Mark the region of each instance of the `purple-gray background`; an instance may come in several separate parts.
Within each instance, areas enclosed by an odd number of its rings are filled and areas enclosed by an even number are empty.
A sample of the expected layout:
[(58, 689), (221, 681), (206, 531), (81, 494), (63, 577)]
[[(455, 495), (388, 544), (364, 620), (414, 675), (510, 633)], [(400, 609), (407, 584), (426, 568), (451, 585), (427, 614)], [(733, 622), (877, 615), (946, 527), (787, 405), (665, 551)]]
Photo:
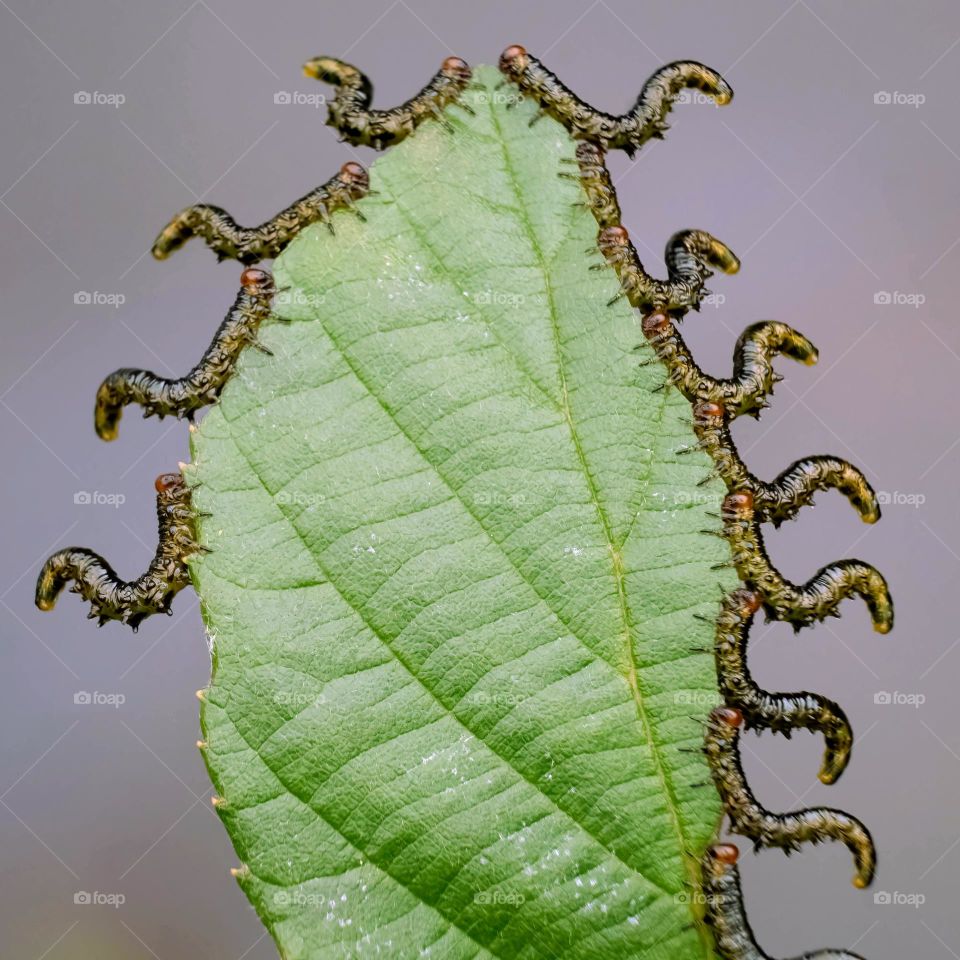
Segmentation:
[[(234, 296), (240, 267), (215, 261), (198, 242), (162, 265), (147, 255), (152, 238), (172, 213), (201, 196), (256, 224), (322, 180), (351, 155), (370, 162), (323, 126), (323, 108), (273, 103), (276, 92), (326, 93), (299, 73), (302, 61), (321, 52), (341, 56), (369, 70), (387, 107), (415, 92), (449, 52), (489, 64), (509, 42), (523, 42), (589, 101), (616, 112), (627, 107), (652, 69), (674, 58), (697, 58), (723, 71), (737, 92), (725, 110), (694, 103), (677, 107), (667, 142), (649, 145), (634, 164), (613, 158), (626, 220), (647, 264), (660, 274), (662, 245), (680, 227), (705, 227), (729, 243), (745, 262), (740, 276), (711, 283), (724, 302), (688, 319), (684, 332), (706, 367), (725, 375), (735, 334), (754, 320), (777, 317), (815, 340), (823, 358), (813, 370), (780, 362), (787, 378), (762, 422), (736, 424), (741, 451), (758, 474), (767, 478), (801, 455), (831, 451), (857, 462), (889, 500), (882, 523), (868, 529), (835, 493), (768, 540), (774, 558), (797, 581), (844, 555), (868, 559), (888, 575), (897, 605), (897, 627), (889, 637), (873, 635), (862, 603), (847, 601), (842, 618), (796, 636), (780, 625), (754, 631), (752, 661), (757, 679), (769, 689), (814, 689), (842, 702), (859, 736), (851, 767), (833, 788), (816, 783), (820, 737), (747, 740), (749, 773), (761, 800), (774, 810), (826, 803), (856, 812), (874, 831), (881, 863), (873, 891), (854, 891), (849, 853), (835, 844), (787, 860), (777, 850), (744, 857), (744, 882), (754, 926), (763, 945), (777, 957), (820, 946), (851, 946), (871, 958), (950, 958), (960, 954), (960, 804), (960, 728), (955, 707), (960, 656), (960, 513), (957, 509), (959, 329), (955, 316), (960, 254), (960, 122), (960, 8), (951, 0), (890, 4), (788, 0), (717, 3), (558, 0), (536, 3), (399, 0), (365, 3), (86, 0), (0, 0), (0, 251), (4, 316), (0, 400), (6, 512), (0, 578), (3, 647), (0, 954), (20, 958), (270, 958), (276, 951), (226, 870), (237, 861), (207, 799), (211, 790), (197, 750), (197, 689), (208, 680), (208, 656), (196, 600), (189, 590), (176, 601), (174, 617), (148, 620), (136, 636), (114, 623), (98, 632), (72, 595), (46, 616), (31, 604), (36, 569), (50, 550), (69, 543), (89, 544), (129, 576), (143, 568), (155, 542), (152, 479), (187, 455), (186, 426), (128, 415), (117, 443), (102, 444), (92, 431), (92, 394), (103, 375), (124, 364), (179, 375), (197, 358)], [(79, 890), (126, 898), (120, 906), (74, 904)], [(124, 699), (123, 705), (74, 703), (79, 692)]]

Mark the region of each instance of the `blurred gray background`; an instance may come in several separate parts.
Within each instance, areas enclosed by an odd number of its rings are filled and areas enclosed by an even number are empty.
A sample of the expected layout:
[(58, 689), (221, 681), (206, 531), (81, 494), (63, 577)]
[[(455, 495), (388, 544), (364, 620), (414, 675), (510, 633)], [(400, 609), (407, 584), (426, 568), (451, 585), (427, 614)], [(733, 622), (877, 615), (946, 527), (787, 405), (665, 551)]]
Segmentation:
[[(509, 42), (523, 42), (590, 102), (618, 113), (632, 102), (646, 75), (667, 60), (693, 57), (722, 70), (737, 91), (732, 106), (679, 105), (668, 140), (645, 148), (635, 163), (613, 157), (625, 218), (648, 266), (662, 274), (662, 245), (676, 229), (702, 226), (727, 241), (745, 262), (740, 276), (712, 282), (720, 302), (688, 320), (683, 331), (705, 366), (725, 376), (735, 335), (750, 321), (776, 317), (806, 332), (822, 351), (815, 369), (779, 364), (787, 378), (762, 421), (736, 424), (740, 448), (759, 476), (769, 477), (801, 455), (832, 451), (859, 463), (888, 502), (880, 525), (865, 528), (835, 492), (767, 541), (787, 576), (803, 581), (824, 563), (850, 555), (872, 561), (889, 577), (897, 605), (897, 627), (889, 637), (874, 635), (859, 601), (844, 603), (843, 618), (795, 636), (780, 625), (755, 630), (751, 664), (769, 689), (813, 689), (841, 701), (859, 735), (852, 765), (834, 787), (818, 785), (819, 737), (749, 739), (747, 766), (757, 794), (773, 810), (825, 803), (853, 811), (872, 827), (881, 865), (872, 891), (854, 891), (848, 851), (833, 844), (787, 860), (778, 850), (744, 857), (744, 882), (757, 937), (777, 957), (820, 946), (851, 946), (872, 959), (959, 957), (960, 733), (956, 706), (960, 659), (960, 512), (957, 507), (959, 326), (955, 319), (960, 253), (960, 113), (960, 8), (951, 0), (890, 4), (812, 0), (752, 0), (726, 4), (568, 0), (534, 3), (407, 0), (355, 3), (98, 0), (0, 0), (0, 253), (4, 315), (0, 402), (6, 509), (0, 587), (3, 646), (0, 951), (4, 957), (265, 960), (275, 949), (227, 872), (236, 859), (208, 800), (211, 790), (197, 750), (197, 689), (208, 681), (208, 655), (195, 597), (184, 591), (171, 618), (149, 619), (136, 635), (113, 623), (98, 632), (74, 596), (43, 616), (31, 604), (36, 569), (52, 549), (75, 542), (99, 549), (127, 576), (142, 570), (156, 543), (152, 479), (188, 455), (185, 425), (127, 416), (117, 443), (100, 443), (91, 427), (94, 390), (105, 373), (128, 364), (179, 376), (196, 360), (236, 293), (239, 265), (220, 264), (197, 242), (165, 264), (149, 258), (149, 243), (171, 214), (199, 197), (225, 206), (243, 223), (258, 223), (330, 175), (350, 155), (369, 163), (324, 127), (322, 107), (274, 104), (275, 93), (324, 93), (299, 73), (302, 61), (321, 52), (341, 56), (369, 70), (387, 107), (414, 93), (449, 52), (489, 64)], [(74, 903), (80, 892), (100, 894), (101, 903)]]

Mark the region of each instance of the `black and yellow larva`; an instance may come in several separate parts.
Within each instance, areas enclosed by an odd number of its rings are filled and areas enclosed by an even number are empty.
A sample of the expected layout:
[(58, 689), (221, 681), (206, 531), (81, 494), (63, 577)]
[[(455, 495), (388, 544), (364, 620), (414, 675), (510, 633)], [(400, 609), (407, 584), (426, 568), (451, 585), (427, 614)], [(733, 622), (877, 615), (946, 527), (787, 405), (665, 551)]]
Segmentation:
[(893, 626), (893, 607), (886, 581), (873, 566), (858, 560), (843, 560), (823, 567), (803, 585), (796, 585), (784, 578), (769, 560), (754, 514), (754, 496), (748, 489), (729, 493), (722, 505), (724, 532), (732, 547), (732, 564), (743, 581), (761, 595), (764, 609), (771, 618), (791, 623), (797, 629), (836, 614), (837, 608), (842, 599), (858, 594), (866, 602), (876, 632), (887, 633)]
[(257, 339), (257, 331), (269, 314), (274, 288), (272, 275), (258, 268), (246, 268), (241, 277), (241, 289), (234, 303), (201, 359), (187, 375), (178, 379), (162, 378), (147, 370), (125, 368), (115, 371), (104, 380), (97, 392), (95, 407), (95, 430), (102, 440), (112, 440), (116, 438), (124, 406), (135, 403), (142, 407), (144, 417), (173, 415), (192, 419), (195, 411), (215, 401), (234, 370), (242, 350), (249, 345), (270, 353)]
[(716, 620), (715, 656), (721, 695), (726, 704), (740, 710), (746, 728), (767, 729), (789, 736), (794, 729), (806, 729), (824, 734), (825, 750), (819, 776), (821, 781), (828, 784), (836, 781), (849, 761), (853, 738), (849, 722), (842, 708), (831, 700), (810, 692), (770, 693), (761, 689), (753, 680), (748, 669), (746, 652), (748, 632), (754, 616), (762, 603), (759, 595), (747, 589), (737, 589), (725, 597)]
[(343, 139), (356, 146), (368, 146), (379, 150), (398, 143), (414, 132), (421, 122), (431, 118), (449, 126), (442, 110), (456, 102), (472, 78), (471, 69), (465, 61), (455, 56), (447, 57), (436, 74), (418, 94), (399, 106), (385, 110), (370, 109), (373, 93), (373, 85), (366, 75), (353, 66), (335, 58), (321, 56), (310, 60), (303, 67), (305, 75), (332, 85), (336, 88), (335, 96), (328, 104), (327, 124), (337, 129)]
[(713, 69), (693, 61), (678, 61), (660, 68), (645, 83), (633, 107), (625, 114), (616, 116), (597, 110), (579, 98), (521, 45), (510, 45), (501, 54), (499, 65), (506, 78), (517, 85), (524, 95), (538, 103), (541, 109), (567, 128), (572, 138), (589, 141), (603, 149), (622, 149), (631, 157), (651, 138), (662, 139), (667, 128), (666, 117), (685, 87), (699, 89), (714, 99), (718, 105), (727, 104), (734, 94), (726, 81)]
[(738, 744), (743, 718), (740, 710), (730, 707), (720, 707), (712, 710), (707, 727), (705, 749), (714, 782), (720, 794), (731, 823), (731, 830), (753, 841), (756, 848), (776, 846), (788, 853), (798, 850), (805, 843), (819, 843), (829, 839), (843, 842), (852, 853), (855, 866), (854, 885), (862, 889), (869, 885), (875, 872), (876, 858), (872, 837), (861, 822), (842, 811), (824, 807), (808, 808), (785, 814), (776, 814), (766, 810), (757, 802), (746, 781), (742, 768)]
[[(717, 949), (723, 960), (772, 960), (769, 954), (758, 946), (745, 912), (737, 862), (740, 853), (734, 844), (718, 844), (709, 848), (702, 861), (703, 897), (705, 908), (705, 921), (712, 931)], [(859, 955), (843, 950), (824, 949), (805, 953), (794, 960), (864, 960)]]
[(156, 613), (170, 614), (173, 597), (191, 582), (186, 559), (203, 549), (195, 540), (194, 515), (190, 500), (190, 491), (180, 473), (159, 475), (155, 483), (159, 535), (156, 553), (144, 574), (132, 581), (122, 581), (104, 558), (87, 548), (69, 547), (56, 552), (44, 564), (36, 583), (35, 603), (42, 610), (52, 610), (61, 591), (72, 581), (71, 591), (79, 594), (92, 605), (88, 619), (98, 618), (100, 627), (109, 620), (122, 621), (136, 630), (143, 618)]
[(336, 175), (258, 227), (240, 227), (229, 213), (217, 206), (198, 204), (185, 209), (172, 218), (157, 237), (152, 248), (152, 256), (163, 261), (194, 236), (200, 237), (217, 255), (218, 260), (233, 259), (249, 264), (277, 257), (300, 231), (314, 222), (325, 223), (332, 232), (331, 214), (337, 209), (346, 209), (362, 217), (354, 202), (369, 193), (369, 176), (363, 166), (354, 161), (345, 162)]

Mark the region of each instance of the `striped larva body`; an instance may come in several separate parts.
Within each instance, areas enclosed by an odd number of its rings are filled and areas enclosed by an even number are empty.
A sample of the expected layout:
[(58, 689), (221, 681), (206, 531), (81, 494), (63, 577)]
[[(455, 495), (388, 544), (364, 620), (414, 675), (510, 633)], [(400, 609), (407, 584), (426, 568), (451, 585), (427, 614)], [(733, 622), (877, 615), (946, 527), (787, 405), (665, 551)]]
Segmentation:
[(776, 384), (781, 378), (773, 369), (773, 359), (780, 354), (812, 366), (818, 358), (817, 350), (807, 339), (785, 324), (774, 321), (761, 321), (746, 328), (738, 339), (733, 352), (733, 376), (728, 379), (717, 379), (704, 372), (693, 359), (676, 325), (665, 312), (655, 312), (644, 317), (643, 329), (657, 356), (667, 369), (670, 381), (690, 401), (710, 401), (722, 404), (731, 418), (746, 414), (757, 417), (766, 406)]
[(421, 122), (432, 118), (448, 124), (443, 115), (444, 108), (456, 102), (472, 78), (470, 67), (460, 58), (452, 56), (445, 59), (440, 69), (418, 94), (399, 106), (386, 110), (370, 109), (374, 88), (367, 76), (353, 66), (335, 58), (321, 56), (308, 61), (303, 68), (305, 75), (332, 85), (336, 88), (335, 96), (329, 101), (327, 124), (337, 129), (343, 139), (356, 146), (368, 146), (379, 150), (398, 143), (414, 132)]
[(875, 872), (876, 858), (871, 836), (860, 821), (841, 811), (826, 807), (808, 808), (784, 814), (773, 814), (759, 805), (746, 781), (742, 768), (739, 747), (739, 737), (743, 719), (739, 709), (721, 706), (711, 712), (705, 738), (705, 748), (714, 782), (720, 794), (731, 823), (731, 831), (752, 840), (757, 848), (775, 846), (788, 853), (798, 850), (804, 844), (835, 840), (845, 844), (853, 856), (855, 867), (854, 885), (861, 888), (869, 885)]
[(167, 415), (192, 418), (195, 411), (215, 401), (234, 369), (242, 351), (248, 345), (260, 346), (256, 335), (261, 324), (270, 314), (270, 305), (274, 290), (271, 274), (257, 268), (246, 268), (241, 277), (241, 291), (201, 359), (185, 377), (176, 380), (160, 377), (149, 371), (125, 368), (116, 371), (106, 378), (98, 389), (95, 407), (95, 429), (103, 440), (112, 440), (116, 438), (124, 406), (135, 402), (142, 407), (144, 416), (156, 415), (162, 418)]
[(717, 268), (730, 275), (739, 271), (739, 261), (725, 244), (703, 231), (695, 230), (678, 232), (667, 243), (665, 254), (668, 276), (666, 281), (656, 279), (646, 272), (626, 229), (618, 224), (601, 228), (598, 237), (598, 246), (607, 263), (617, 271), (621, 289), (611, 302), (625, 296), (631, 305), (645, 313), (663, 310), (680, 316), (690, 309), (698, 309), (703, 298), (710, 294), (703, 285)]
[(660, 68), (645, 83), (633, 107), (623, 115), (612, 115), (596, 109), (578, 97), (538, 60), (519, 45), (510, 45), (501, 54), (499, 66), (506, 78), (518, 86), (524, 96), (537, 102), (540, 108), (565, 127), (574, 139), (590, 141), (605, 150), (622, 149), (631, 157), (651, 138), (662, 139), (667, 127), (666, 116), (686, 88), (698, 89), (722, 105), (732, 100), (732, 90), (717, 72), (703, 64), (692, 61), (678, 61)]
[(97, 618), (101, 626), (109, 620), (120, 620), (136, 630), (143, 618), (156, 613), (170, 613), (173, 597), (190, 582), (186, 558), (202, 549), (195, 541), (194, 515), (190, 500), (190, 491), (180, 474), (164, 474), (156, 479), (158, 528), (158, 548), (145, 573), (131, 582), (120, 579), (107, 561), (98, 554), (86, 548), (72, 547), (60, 550), (47, 559), (39, 575), (36, 587), (35, 602), (39, 610), (52, 610), (61, 591), (72, 581), (70, 590), (81, 595), (92, 606), (87, 618)]
[(698, 440), (696, 447), (709, 453), (714, 463), (716, 475), (722, 478), (730, 491), (746, 491), (752, 495), (755, 522), (768, 522), (778, 526), (785, 521), (795, 518), (802, 507), (812, 505), (816, 492), (834, 489), (846, 497), (864, 523), (873, 524), (880, 518), (880, 509), (873, 489), (859, 470), (840, 458), (822, 455), (804, 458), (794, 463), (771, 481), (762, 481), (750, 472), (735, 453), (729, 432), (725, 408), (716, 401), (703, 401), (693, 404), (694, 429)]
[[(709, 848), (701, 863), (703, 883), (703, 897), (705, 905), (705, 921), (712, 931), (716, 947), (723, 960), (773, 960), (757, 943), (745, 911), (737, 862), (739, 851), (733, 844), (717, 844)], [(846, 951), (830, 950), (819, 950), (802, 954), (794, 960), (863, 960), (857, 955)]]
[(749, 490), (742, 490), (728, 494), (722, 505), (724, 532), (731, 545), (733, 565), (744, 582), (762, 596), (765, 610), (772, 618), (789, 622), (797, 629), (835, 614), (840, 601), (856, 594), (866, 601), (876, 632), (887, 633), (893, 626), (893, 605), (886, 582), (875, 568), (859, 560), (844, 560), (824, 566), (804, 585), (796, 585), (784, 578), (769, 561), (754, 513), (754, 496)]
[(747, 635), (755, 614), (762, 602), (759, 595), (745, 589), (738, 589), (725, 597), (716, 621), (715, 656), (720, 692), (725, 703), (740, 710), (746, 729), (769, 730), (789, 736), (794, 729), (806, 729), (824, 734), (825, 748), (819, 777), (823, 783), (834, 783), (849, 762), (853, 739), (851, 728), (844, 711), (834, 702), (817, 694), (806, 692), (770, 693), (758, 687), (752, 678), (747, 663)]
[(585, 140), (578, 143), (575, 153), (578, 174), (563, 173), (562, 176), (580, 180), (587, 197), (586, 203), (600, 227), (616, 226), (621, 223), (621, 212), (614, 187), (605, 163), (603, 150), (594, 143)]
[(221, 208), (206, 204), (198, 204), (185, 209), (173, 217), (154, 242), (152, 254), (157, 260), (164, 260), (195, 236), (201, 238), (217, 255), (218, 260), (234, 259), (246, 264), (277, 257), (302, 229), (315, 222), (325, 223), (332, 231), (331, 213), (342, 208), (360, 214), (354, 202), (369, 193), (369, 178), (367, 172), (358, 162), (345, 162), (336, 175), (258, 227), (240, 227), (230, 214)]

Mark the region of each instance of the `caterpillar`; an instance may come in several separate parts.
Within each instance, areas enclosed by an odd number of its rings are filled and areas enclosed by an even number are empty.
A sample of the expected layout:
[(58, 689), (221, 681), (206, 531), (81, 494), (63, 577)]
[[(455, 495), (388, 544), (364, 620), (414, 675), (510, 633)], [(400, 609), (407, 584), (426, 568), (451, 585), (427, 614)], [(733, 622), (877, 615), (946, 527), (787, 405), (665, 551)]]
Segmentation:
[(574, 139), (589, 140), (605, 150), (622, 148), (630, 158), (651, 138), (662, 139), (667, 127), (666, 116), (685, 88), (699, 89), (714, 99), (719, 106), (729, 103), (733, 95), (732, 89), (715, 70), (694, 61), (678, 61), (660, 68), (645, 83), (634, 105), (627, 113), (618, 116), (599, 111), (579, 98), (539, 61), (519, 45), (511, 45), (504, 50), (499, 61), (500, 69), (507, 79), (517, 85), (524, 95), (536, 101), (544, 111), (565, 127)]
[[(706, 922), (712, 931), (717, 949), (723, 960), (773, 960), (770, 956), (758, 946), (745, 912), (737, 862), (739, 855), (738, 848), (732, 844), (716, 844), (708, 849), (701, 863)], [(864, 960), (860, 956), (847, 951), (829, 950), (818, 950), (813, 952), (806, 952), (795, 960)]]
[(763, 597), (763, 605), (769, 616), (791, 623), (796, 630), (817, 620), (836, 615), (836, 608), (844, 598), (858, 594), (866, 602), (876, 632), (888, 633), (893, 625), (893, 607), (886, 581), (873, 566), (858, 560), (843, 560), (821, 568), (805, 585), (798, 586), (786, 580), (770, 563), (754, 515), (754, 494), (747, 489), (727, 494), (722, 505), (721, 514), (724, 524), (724, 533), (731, 545), (733, 558), (731, 562), (744, 582)]
[(765, 483), (751, 473), (734, 453), (724, 406), (711, 400), (695, 403), (693, 410), (693, 423), (698, 442), (694, 446), (684, 448), (684, 452), (696, 449), (704, 450), (712, 457), (715, 466), (713, 474), (723, 479), (729, 489), (749, 492), (754, 498), (753, 509), (757, 522), (769, 522), (777, 526), (795, 517), (803, 506), (812, 505), (815, 492), (834, 489), (845, 496), (865, 523), (872, 524), (880, 519), (880, 509), (875, 493), (861, 471), (839, 458), (821, 455), (804, 458), (795, 462), (771, 481)]
[(335, 210), (345, 209), (363, 217), (354, 202), (369, 193), (369, 176), (363, 166), (353, 160), (343, 164), (336, 175), (258, 227), (242, 227), (222, 208), (206, 204), (191, 205), (173, 217), (156, 238), (151, 253), (158, 260), (163, 260), (182, 247), (191, 237), (198, 236), (217, 254), (218, 261), (234, 259), (246, 264), (277, 257), (302, 229), (315, 222), (325, 223), (333, 231), (331, 215)]
[(767, 400), (782, 377), (774, 371), (772, 360), (779, 354), (809, 365), (816, 364), (819, 353), (809, 340), (787, 325), (776, 321), (763, 321), (750, 325), (742, 332), (735, 345), (733, 359), (733, 376), (729, 379), (716, 379), (705, 373), (694, 361), (676, 326), (665, 312), (655, 312), (643, 316), (642, 329), (654, 350), (656, 358), (667, 367), (669, 380), (689, 401), (708, 400), (723, 404), (731, 418), (745, 414), (757, 417), (769, 405)]
[(135, 632), (144, 618), (156, 613), (170, 614), (173, 597), (190, 582), (187, 557), (204, 549), (196, 541), (189, 489), (180, 473), (159, 475), (155, 483), (159, 535), (157, 550), (145, 573), (133, 581), (125, 581), (119, 578), (109, 563), (97, 553), (83, 547), (69, 547), (52, 554), (43, 565), (36, 584), (35, 604), (42, 611), (52, 610), (61, 591), (72, 581), (71, 592), (78, 593), (92, 605), (87, 619), (97, 618), (99, 627), (111, 619), (127, 623)]
[(144, 416), (173, 414), (191, 419), (196, 410), (215, 401), (233, 370), (243, 348), (249, 344), (269, 353), (256, 337), (259, 326), (269, 314), (274, 288), (272, 276), (264, 270), (249, 267), (241, 274), (241, 289), (234, 303), (201, 359), (185, 377), (176, 380), (160, 377), (149, 371), (125, 368), (115, 371), (104, 380), (97, 391), (94, 416), (96, 433), (104, 440), (116, 439), (124, 406), (135, 402), (142, 406)]
[[(449, 128), (449, 122), (443, 115), (443, 108), (457, 101), (471, 80), (472, 72), (467, 63), (459, 57), (447, 57), (436, 74), (418, 94), (401, 105), (388, 110), (369, 109), (373, 94), (373, 86), (369, 78), (355, 67), (338, 59), (321, 56), (308, 61), (303, 68), (305, 75), (332, 85), (336, 88), (336, 94), (328, 104), (327, 124), (337, 129), (343, 139), (356, 146), (369, 146), (379, 150), (402, 141), (426, 119), (433, 117)], [(458, 104), (471, 113), (469, 105)]]
[(854, 885), (861, 889), (869, 885), (875, 872), (876, 856), (871, 835), (860, 821), (841, 811), (826, 807), (808, 808), (785, 814), (773, 814), (759, 805), (747, 783), (742, 768), (738, 743), (743, 717), (740, 710), (732, 707), (719, 707), (711, 711), (705, 737), (705, 750), (710, 764), (712, 777), (731, 822), (731, 830), (752, 840), (756, 848), (774, 846), (782, 848), (789, 854), (805, 843), (819, 843), (829, 839), (843, 842), (852, 853), (855, 866)]
[(739, 270), (739, 260), (727, 246), (704, 231), (690, 230), (675, 234), (667, 243), (665, 257), (669, 279), (665, 281), (656, 280), (646, 272), (629, 237), (628, 231), (621, 224), (602, 227), (598, 236), (598, 246), (607, 263), (615, 268), (620, 281), (620, 291), (610, 300), (610, 304), (626, 296), (632, 305), (645, 313), (662, 310), (681, 316), (690, 308), (698, 310), (702, 299), (711, 293), (703, 287), (705, 282), (713, 273), (711, 266), (731, 275)]
[(794, 728), (822, 732), (826, 748), (818, 777), (822, 782), (828, 784), (835, 782), (849, 762), (853, 738), (849, 722), (843, 710), (833, 701), (809, 692), (783, 693), (769, 693), (759, 688), (751, 677), (747, 664), (746, 640), (754, 615), (761, 605), (761, 597), (751, 590), (740, 588), (727, 595), (722, 602), (720, 612), (716, 619), (715, 660), (721, 695), (726, 704), (738, 708), (743, 716), (745, 729), (769, 729), (789, 737)]

